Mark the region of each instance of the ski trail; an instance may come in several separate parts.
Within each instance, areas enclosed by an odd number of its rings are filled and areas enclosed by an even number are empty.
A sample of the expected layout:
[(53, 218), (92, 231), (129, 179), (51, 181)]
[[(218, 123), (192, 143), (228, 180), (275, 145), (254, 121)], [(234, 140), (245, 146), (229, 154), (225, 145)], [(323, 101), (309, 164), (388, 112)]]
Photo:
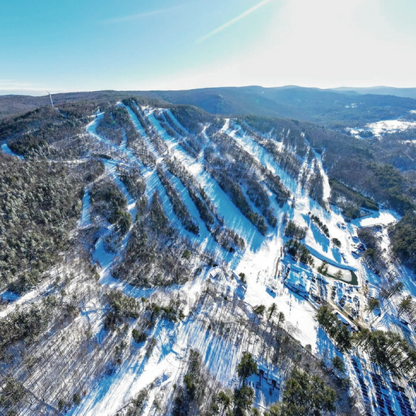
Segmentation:
[[(146, 109), (146, 122), (151, 125), (168, 146), (169, 154), (175, 157), (205, 190), (219, 213), (224, 216), (225, 224), (245, 238), (250, 247), (239, 256), (229, 256), (226, 261), (232, 260), (232, 270), (245, 272), (248, 282), (244, 300), (249, 306), (262, 304), (267, 307), (276, 302), (280, 311), (284, 312), (291, 332), (303, 345), (310, 344), (314, 352), (322, 345), (315, 319), (315, 308), (305, 300), (296, 296), (285, 287), (282, 279), (275, 278), (276, 264), (279, 260), (284, 242), (284, 233), (283, 217), (293, 215), (300, 224), (306, 223), (309, 210), (328, 220), (328, 227), (332, 236), (348, 238), (350, 230), (337, 228), (337, 223), (342, 221), (342, 216), (332, 211), (327, 212), (314, 201), (309, 196), (288, 174), (284, 172), (270, 154), (246, 134), (239, 135), (236, 130), (232, 130), (230, 136), (256, 159), (273, 173), (280, 177), (283, 183), (296, 197), (295, 207), (291, 208), (287, 203), (281, 209), (271, 197), (271, 206), (276, 210), (278, 222), (276, 232), (266, 238), (256, 235), (255, 227), (242, 215), (204, 168), (203, 163), (191, 157), (175, 138), (171, 137), (161, 126), (154, 116), (152, 109)], [(221, 335), (208, 328), (205, 319), (213, 316), (220, 317), (222, 310), (219, 304), (213, 302), (200, 313), (188, 315), (185, 320), (175, 325), (160, 320), (150, 335), (156, 339), (156, 346), (148, 359), (144, 355), (146, 345), (133, 348), (133, 352), (122, 364), (113, 375), (104, 376), (82, 401), (79, 407), (71, 409), (69, 416), (112, 416), (143, 388), (149, 387), (153, 383), (157, 386), (172, 386), (183, 372), (187, 351), (191, 348), (199, 350), (209, 371), (227, 387), (234, 387), (236, 366), (243, 350), (249, 350), (258, 355), (257, 335), (244, 333), (244, 343), (237, 333), (232, 332)], [(184, 202), (189, 212), (197, 221), (200, 228), (200, 236), (195, 236), (187, 232), (176, 217), (165, 189), (158, 178), (156, 170), (142, 167), (142, 172), (146, 182), (146, 195), (150, 198), (155, 190), (159, 191), (165, 213), (181, 234), (208, 249), (212, 238), (186, 188), (178, 178), (167, 171), (166, 175)], [(153, 294), (155, 290), (135, 288), (111, 278), (108, 273), (101, 283), (122, 288), (124, 292), (136, 298)], [(189, 293), (203, 291), (202, 282), (209, 276), (206, 271), (201, 276), (180, 287), (171, 287), (165, 293)], [(126, 197), (132, 210), (134, 202), (117, 176), (116, 167), (121, 161), (103, 161), (107, 172)], [(322, 256), (322, 247), (310, 231), (305, 242), (317, 257)], [(232, 294), (236, 289), (234, 279), (228, 280), (223, 276), (223, 282), (215, 281), (218, 290)], [(160, 166), (165, 166), (164, 158), (159, 155), (147, 135), (143, 135), (147, 147), (157, 159)], [(306, 157), (299, 175), (311, 170)], [(267, 290), (271, 281), (276, 292), (273, 298)], [(88, 224), (87, 214), (83, 211), (80, 224)], [(229, 119), (223, 128), (225, 133), (231, 129)], [(130, 108), (129, 114), (133, 122), (138, 120)], [(83, 195), (88, 212), (88, 192)], [(333, 262), (332, 258), (325, 253), (328, 263)], [(324, 192), (324, 196), (329, 198), (328, 187)], [(150, 409), (146, 408), (144, 414), (151, 413)], [(127, 144), (122, 151), (128, 151)], [(132, 341), (129, 334), (126, 341)], [(343, 267), (354, 270), (353, 266)], [(117, 149), (123, 148), (123, 142)], [(128, 162), (135, 163), (132, 158)]]
[(176, 127), (180, 130), (181, 130), (183, 136), (190, 135), (190, 134), (179, 122), (173, 114), (171, 110), (169, 108), (166, 112), (173, 122)]
[(22, 160), (24, 160), (24, 156), (19, 155), (15, 153), (11, 150), (5, 140), (1, 145), (1, 149), (3, 152), (4, 153), (18, 158)]
[[(191, 243), (197, 243), (202, 251), (206, 251), (214, 255), (218, 261), (225, 261), (232, 264), (238, 264), (240, 256), (238, 253), (230, 253), (220, 247), (206, 228), (205, 224), (201, 219), (198, 211), (190, 197), (188, 192), (179, 179), (167, 172), (166, 173), (171, 181), (173, 186), (184, 202), (190, 214), (197, 222), (201, 233), (198, 237), (184, 228), (181, 222), (174, 212), (172, 204), (168, 195), (164, 187), (161, 182), (155, 169), (147, 168), (134, 156), (124, 140), (120, 146), (110, 142), (97, 134), (96, 128), (104, 115), (100, 113), (93, 122), (88, 125), (87, 131), (99, 140), (107, 144), (119, 152), (125, 153), (130, 164), (139, 166), (146, 183), (146, 188), (145, 195), (149, 201), (156, 190), (159, 193), (164, 211), (172, 224), (182, 236), (186, 237)], [(103, 269), (102, 276), (105, 276), (106, 282), (115, 284), (114, 279), (107, 273), (114, 261), (118, 259), (119, 255), (106, 252), (104, 245), (104, 238), (111, 233), (111, 226), (107, 231), (96, 243), (93, 258), (100, 263)], [(137, 213), (136, 205), (136, 201), (128, 192), (125, 186), (119, 178), (116, 172), (116, 167), (121, 162), (113, 160), (103, 160), (107, 173), (112, 179), (126, 198), (128, 203), (128, 209), (134, 221)], [(127, 110), (135, 127), (141, 126), (138, 130), (143, 136), (146, 146), (156, 159), (160, 165), (164, 165), (163, 158), (158, 153), (146, 133), (143, 129), (137, 117), (129, 107), (119, 104)], [(123, 241), (122, 247), (126, 246), (130, 232)]]
[(137, 116), (136, 115), (129, 106), (125, 106), (123, 103), (119, 105), (126, 109), (129, 115), (132, 122), (136, 129), (143, 138), (146, 144), (148, 149), (156, 159), (157, 163), (160, 163), (163, 159), (163, 157), (159, 155), (159, 154), (146, 132), (142, 126)]
[(79, 223), (79, 227), (82, 228), (86, 227), (91, 225), (90, 212), (90, 194), (87, 186), (84, 191), (84, 195), (82, 201), (82, 208), (81, 219)]
[(136, 204), (136, 200), (130, 195), (125, 186), (119, 178), (116, 172), (117, 162), (110, 160), (103, 159), (102, 161), (105, 167), (105, 170), (109, 177), (111, 178), (127, 200), (127, 209), (132, 217), (132, 224), (123, 239), (120, 248), (119, 253), (112, 253), (107, 251), (104, 246), (104, 239), (111, 234), (114, 227), (114, 224), (105, 229), (95, 244), (92, 256), (94, 261), (99, 263), (101, 267), (101, 277), (104, 283), (105, 279), (109, 277), (111, 266), (113, 265), (114, 261), (118, 259), (120, 255), (124, 250), (128, 242), (137, 212)]
[[(156, 170), (147, 169), (145, 176), (147, 185), (146, 192), (147, 199), (150, 199), (156, 189), (161, 198), (163, 208), (170, 221), (174, 224), (181, 234), (185, 235), (191, 242), (197, 242), (201, 248), (214, 254), (219, 260), (223, 260), (229, 262), (234, 262), (238, 261), (238, 253), (234, 256), (230, 253), (226, 252), (223, 248), (219, 246), (207, 229), (205, 224), (200, 217), (200, 215), (186, 188), (178, 178), (165, 169), (166, 176), (170, 179), (173, 186), (180, 196), (185, 204), (190, 215), (197, 221), (200, 232), (199, 236), (185, 230), (181, 222), (174, 213), (172, 204), (164, 186), (160, 181)], [(159, 154), (144, 131), (145, 144), (156, 159), (158, 164), (166, 168), (163, 158)], [(137, 117), (128, 106), (127, 109), (134, 125), (141, 125)], [(149, 115), (146, 120), (149, 121)]]
[(309, 181), (312, 174), (311, 166), (308, 162), (308, 158), (310, 151), (311, 153), (311, 148), (308, 146), (304, 160), (301, 166), (297, 180), (297, 186), (296, 190), (295, 195), (296, 206), (304, 211), (305, 209), (310, 210), (310, 207), (312, 199), (308, 195), (307, 190), (303, 187), (303, 183), (306, 185)]
[[(265, 149), (249, 136), (241, 127), (238, 131), (242, 134), (234, 134), (234, 138), (240, 146), (244, 149), (255, 158), (258, 162), (269, 170), (274, 174), (279, 177), (284, 185), (292, 194), (296, 194), (297, 187), (298, 185), (295, 179), (288, 175), (274, 159), (272, 155)], [(229, 128), (225, 130), (230, 131)]]
[(313, 151), (316, 161), (317, 161), (320, 172), (323, 179), (323, 200), (325, 204), (329, 204), (330, 200), (331, 193), (331, 189), (328, 176), (325, 171), (323, 166), (322, 157), (322, 156), (318, 154), (314, 149)]
[(125, 197), (127, 201), (127, 209), (129, 213), (130, 213), (132, 217), (132, 221), (134, 222), (137, 214), (136, 201), (130, 194), (127, 189), (124, 183), (120, 179), (116, 171), (118, 164), (117, 162), (110, 160), (103, 160), (106, 170), (111, 178)]
[[(308, 229), (305, 241), (308, 247), (314, 250), (316, 256), (323, 259), (329, 259), (332, 264), (336, 264), (342, 268), (356, 269), (357, 261), (352, 255), (348, 249), (349, 245), (349, 241), (346, 234), (341, 231), (337, 224), (345, 223), (341, 213), (336, 213), (330, 209), (326, 210), (309, 196), (307, 192), (300, 186), (299, 181), (303, 174), (309, 167), (306, 157), (303, 163), (297, 180), (295, 180), (286, 173), (274, 159), (272, 155), (265, 149), (248, 135), (243, 129), (240, 129), (241, 134), (233, 134), (234, 139), (260, 163), (267, 168), (273, 173), (279, 176), (286, 188), (290, 190), (294, 196), (294, 209), (288, 211), (289, 216), (298, 224)], [(318, 238), (311, 230), (310, 219), (307, 217), (309, 212), (323, 219), (327, 225), (331, 236), (339, 238), (342, 242), (344, 248), (343, 253), (345, 260), (342, 259), (338, 251), (325, 242), (328, 239)]]
[[(121, 155), (125, 156), (127, 162), (138, 167), (143, 172), (144, 166), (142, 163), (127, 146), (127, 140), (125, 132), (123, 130), (123, 140), (120, 146), (106, 139), (98, 134), (96, 130), (104, 116), (104, 113), (98, 113), (95, 117), (93, 121), (88, 124), (86, 129), (87, 133), (117, 152), (120, 156)], [(125, 160), (121, 160), (118, 162), (125, 162)]]
[(206, 193), (219, 213), (224, 219), (225, 225), (239, 234), (246, 242), (252, 251), (257, 251), (264, 242), (264, 238), (257, 229), (241, 212), (234, 204), (226, 193), (222, 190), (218, 184), (209, 174), (205, 169), (202, 163), (191, 157), (175, 138), (171, 137), (160, 125), (158, 121), (154, 116), (152, 111), (150, 110), (147, 115), (149, 121), (168, 146), (169, 151), (196, 180)]

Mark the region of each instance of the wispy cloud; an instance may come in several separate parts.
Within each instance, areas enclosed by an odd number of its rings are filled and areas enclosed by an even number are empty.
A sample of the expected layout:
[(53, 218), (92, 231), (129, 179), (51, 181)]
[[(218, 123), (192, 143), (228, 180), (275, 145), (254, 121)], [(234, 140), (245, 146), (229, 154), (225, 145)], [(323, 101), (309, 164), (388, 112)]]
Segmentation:
[(32, 84), (24, 82), (19, 82), (12, 79), (0, 79), (0, 87), (3, 88), (17, 88), (24, 87), (24, 88), (33, 86), (32, 85)]
[(254, 6), (228, 22), (224, 24), (212, 31), (200, 38), (196, 41), (197, 44), (201, 43), (207, 40), (213, 36), (221, 32), (234, 24), (240, 20), (246, 17), (256, 10), (262, 7), (268, 3), (273, 0), (263, 0), (263, 1)]
[(12, 94), (27, 95), (46, 95), (48, 90), (52, 93), (62, 92), (64, 90), (57, 90), (53, 88), (36, 85), (26, 82), (17, 81), (12, 79), (0, 79), (0, 95)]
[(113, 18), (101, 21), (100, 23), (105, 24), (118, 23), (138, 20), (144, 18), (176, 11), (176, 10), (184, 8), (187, 5), (180, 5), (174, 7), (154, 10), (131, 15)]

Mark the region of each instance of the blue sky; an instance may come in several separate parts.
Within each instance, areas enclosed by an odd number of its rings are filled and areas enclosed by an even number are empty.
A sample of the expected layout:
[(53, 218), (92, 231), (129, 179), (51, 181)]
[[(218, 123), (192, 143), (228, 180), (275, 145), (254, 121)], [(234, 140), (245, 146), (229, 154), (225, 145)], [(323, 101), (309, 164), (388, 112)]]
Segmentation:
[(416, 0), (152, 0), (0, 0), (0, 94), (19, 93), (44, 94), (45, 90), (56, 91), (73, 91), (107, 89), (183, 89), (216, 86), (260, 85), (265, 86), (298, 85), (319, 87), (388, 85), (403, 87), (416, 86)]

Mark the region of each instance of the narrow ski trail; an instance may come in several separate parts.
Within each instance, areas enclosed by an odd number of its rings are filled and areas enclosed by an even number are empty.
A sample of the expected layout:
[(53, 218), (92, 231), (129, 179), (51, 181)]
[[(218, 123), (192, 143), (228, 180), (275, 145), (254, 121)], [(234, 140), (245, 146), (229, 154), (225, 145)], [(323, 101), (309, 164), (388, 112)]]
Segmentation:
[[(283, 183), (295, 197), (293, 210), (287, 211), (290, 218), (299, 224), (308, 228), (305, 244), (310, 251), (317, 257), (341, 268), (353, 270), (357, 270), (358, 265), (356, 260), (348, 250), (344, 250), (345, 261), (340, 255), (337, 248), (332, 246), (327, 242), (327, 238), (311, 231), (311, 223), (307, 213), (311, 213), (323, 219), (327, 225), (331, 236), (339, 238), (343, 243), (343, 247), (348, 247), (349, 242), (346, 238), (346, 234), (337, 225), (345, 222), (340, 212), (333, 212), (331, 205), (327, 210), (310, 197), (305, 189), (300, 185), (299, 180), (305, 171), (310, 171), (310, 162), (308, 164), (306, 156), (299, 175), (298, 180), (296, 180), (286, 173), (274, 159), (270, 153), (254, 140), (241, 128), (237, 130), (239, 134), (233, 134), (232, 137), (260, 163), (267, 167), (270, 171), (280, 177)], [(324, 183), (324, 196), (329, 197), (329, 180), (323, 168), (322, 172)], [(310, 147), (308, 151), (312, 151)]]
[(208, 195), (210, 199), (224, 220), (226, 226), (239, 234), (246, 242), (251, 251), (257, 251), (264, 242), (264, 238), (257, 229), (241, 212), (234, 204), (227, 195), (205, 169), (200, 160), (196, 160), (179, 144), (177, 140), (168, 134), (161, 126), (159, 122), (154, 116), (153, 111), (149, 110), (147, 115), (148, 119), (168, 146), (170, 152), (193, 177)]
[[(238, 260), (238, 255), (227, 252), (215, 242), (212, 236), (208, 231), (186, 189), (182, 184), (179, 179), (169, 174), (173, 185), (183, 200), (192, 216), (197, 219), (200, 230), (199, 237), (185, 230), (174, 212), (173, 207), (164, 187), (160, 181), (155, 169), (145, 167), (127, 146), (126, 139), (119, 146), (100, 136), (96, 130), (103, 117), (103, 113), (99, 113), (87, 127), (87, 132), (120, 154), (120, 160), (111, 160), (103, 159), (106, 173), (114, 182), (125, 197), (128, 205), (128, 211), (132, 216), (133, 221), (137, 214), (136, 201), (129, 193), (117, 174), (116, 169), (118, 165), (137, 168), (141, 171), (146, 183), (145, 195), (149, 201), (156, 190), (160, 194), (163, 208), (171, 223), (178, 230), (181, 235), (198, 244), (201, 250), (205, 250), (216, 256), (219, 261), (233, 262)], [(111, 226), (102, 233), (95, 245), (93, 253), (93, 259), (100, 264), (101, 268), (102, 281), (108, 285), (122, 287), (124, 291), (140, 295), (144, 292), (132, 288), (128, 285), (119, 283), (111, 277), (110, 270), (115, 261), (120, 259), (123, 251), (127, 244), (131, 230), (124, 237), (121, 246), (121, 250), (117, 253), (108, 253), (104, 247), (104, 239), (113, 231)], [(90, 221), (90, 196), (87, 188), (83, 200), (83, 205), (80, 226), (88, 226)], [(138, 128), (144, 135), (145, 141), (149, 151), (154, 155), (159, 164), (163, 165), (163, 159), (152, 144), (145, 131)], [(133, 123), (137, 127), (140, 123), (135, 114), (126, 106)]]
[[(149, 200), (155, 191), (159, 192), (164, 210), (172, 224), (177, 228), (180, 233), (188, 238), (192, 242), (198, 243), (202, 250), (205, 250), (213, 254), (220, 261), (232, 262), (237, 260), (238, 256), (227, 252), (221, 247), (217, 243), (207, 229), (205, 224), (200, 217), (200, 215), (186, 188), (178, 178), (166, 171), (167, 175), (175, 189), (181, 197), (188, 211), (193, 218), (196, 219), (200, 230), (198, 236), (186, 230), (181, 223), (174, 212), (172, 204), (164, 186), (161, 182), (155, 169), (144, 168), (144, 175), (146, 182), (146, 196)], [(127, 110), (131, 119), (139, 134), (142, 134), (148, 149), (156, 159), (158, 165), (162, 166), (166, 169), (163, 157), (160, 155), (141, 125), (136, 115), (128, 106), (124, 106)], [(146, 116), (152, 126), (150, 118)]]

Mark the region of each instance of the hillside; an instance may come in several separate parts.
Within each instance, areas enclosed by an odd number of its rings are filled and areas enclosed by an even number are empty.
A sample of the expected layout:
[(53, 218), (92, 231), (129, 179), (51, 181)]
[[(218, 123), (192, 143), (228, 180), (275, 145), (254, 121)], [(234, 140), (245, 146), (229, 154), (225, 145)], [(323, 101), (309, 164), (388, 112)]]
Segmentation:
[(341, 91), (322, 90), (314, 88), (290, 87), (268, 88), (254, 87), (220, 88), (214, 88), (184, 91), (165, 91), (141, 92), (142, 96), (158, 98), (174, 103), (183, 103), (197, 106), (212, 114), (231, 115), (247, 115), (270, 116), (308, 121), (331, 126), (354, 124), (360, 126), (370, 122), (401, 117), (407, 114), (416, 108), (416, 101), (410, 98), (397, 97), (386, 95), (360, 95), (355, 97)]
[[(386, 90), (386, 94), (378, 96), (382, 91), (374, 92), (370, 89), (359, 94), (351, 95), (350, 90), (325, 90), (292, 86), (273, 88), (251, 87), (210, 88), (180, 91), (107, 91), (72, 93), (54, 94), (54, 101), (58, 104), (66, 102), (85, 100), (116, 100), (128, 96), (149, 98), (159, 103), (186, 104), (196, 106), (214, 115), (231, 116), (253, 115), (271, 117), (287, 118), (317, 123), (334, 128), (357, 127), (362, 127), (369, 123), (400, 118), (408, 116), (410, 111), (416, 110), (416, 100), (405, 96), (399, 96), (389, 95), (391, 90)], [(49, 103), (48, 97), (2, 96), (0, 100), (0, 118), (9, 115), (30, 110)]]
[[(54, 95), (54, 108), (44, 98), (0, 97), (0, 413), (7, 415), (175, 415), (258, 414), (406, 415), (415, 413), (416, 332), (416, 240), (415, 141), (412, 123), (416, 100), (363, 94), (353, 107), (350, 95), (313, 89), (248, 87), (147, 93), (106, 91)], [(396, 120), (395, 129), (373, 125), (386, 120)]]

